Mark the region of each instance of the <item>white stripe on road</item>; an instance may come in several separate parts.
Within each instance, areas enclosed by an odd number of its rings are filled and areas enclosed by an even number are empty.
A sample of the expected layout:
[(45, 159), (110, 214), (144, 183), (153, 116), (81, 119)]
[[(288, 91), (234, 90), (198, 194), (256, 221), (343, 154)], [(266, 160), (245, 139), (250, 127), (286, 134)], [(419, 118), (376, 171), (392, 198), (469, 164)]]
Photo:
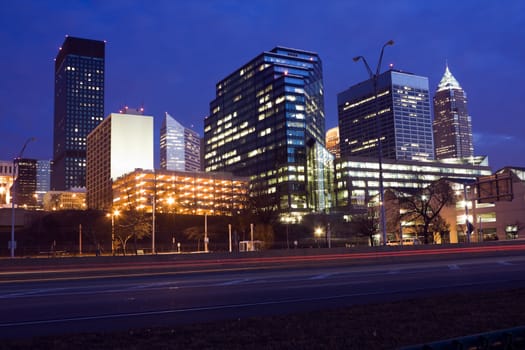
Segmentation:
[[(257, 307), (261, 306), (317, 302), (347, 298), (352, 298), (364, 296), (371, 296), (389, 294), (389, 295), (408, 292), (413, 293), (420, 291), (447, 289), (454, 287), (470, 287), (484, 284), (484, 282), (476, 283), (464, 283), (424, 288), (418, 288), (411, 290), (395, 290), (361, 293), (354, 293), (317, 297), (277, 300), (272, 300), (261, 302), (209, 306), (201, 307), (193, 307), (181, 309), (175, 309), (161, 310), (102, 315), (73, 317), (54, 319), (1, 323), (0, 328), (48, 324), (53, 324), (66, 322), (99, 320), (110, 319), (118, 319), (130, 317), (139, 317), (160, 315), (169, 314), (177, 314), (195, 312), (234, 309), (240, 309), (250, 307)], [(502, 281), (495, 281), (496, 284)]]
[(319, 280), (328, 278), (334, 275), (334, 273), (323, 273), (325, 274), (321, 274), (313, 276), (308, 279), (312, 280)]

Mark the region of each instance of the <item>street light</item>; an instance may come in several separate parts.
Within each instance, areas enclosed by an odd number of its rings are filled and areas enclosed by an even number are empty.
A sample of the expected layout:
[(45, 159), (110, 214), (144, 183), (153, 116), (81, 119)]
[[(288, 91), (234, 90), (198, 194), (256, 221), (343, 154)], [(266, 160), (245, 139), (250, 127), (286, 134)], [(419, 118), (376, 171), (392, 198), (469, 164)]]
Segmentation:
[(115, 210), (109, 214), (107, 214), (107, 216), (111, 216), (111, 247), (112, 255), (115, 255), (115, 248), (114, 244), (115, 240), (114, 219), (116, 215), (118, 217), (120, 213), (119, 210)]
[(383, 170), (382, 165), (382, 146), (379, 116), (379, 107), (377, 87), (378, 78), (380, 71), (384, 50), (386, 46), (390, 46), (394, 44), (394, 40), (390, 40), (384, 44), (381, 50), (375, 74), (371, 69), (366, 59), (362, 56), (357, 56), (352, 59), (355, 62), (362, 60), (373, 83), (373, 91), (375, 103), (376, 117), (376, 131), (378, 142), (378, 152), (379, 174), (380, 214), (380, 220), (382, 233), (383, 245), (386, 245), (387, 241), (386, 230), (386, 218), (384, 200)]
[(11, 228), (11, 240), (9, 244), (10, 250), (10, 254), (11, 258), (14, 258), (14, 253), (16, 245), (14, 228), (15, 224), (15, 198), (14, 193), (16, 180), (15, 175), (16, 177), (16, 162), (21, 159), (24, 151), (28, 144), (29, 143), (36, 140), (36, 138), (32, 137), (27, 139), (21, 150), (18, 155), (18, 157), (13, 159), (12, 178), (11, 196), (12, 209)]
[[(171, 213), (172, 209), (172, 205), (174, 204), (175, 200), (174, 198), (170, 196), (166, 201), (169, 207), (169, 213)], [(175, 240), (175, 235), (174, 230), (173, 228), (172, 237), (172, 250), (174, 250)], [(174, 228), (175, 224), (173, 227)]]
[[(321, 238), (321, 237), (323, 233), (323, 229), (321, 227), (317, 227), (314, 232), (315, 236), (317, 237), (316, 240), (316, 241)], [(318, 246), (319, 248), (319, 244), (318, 242)]]

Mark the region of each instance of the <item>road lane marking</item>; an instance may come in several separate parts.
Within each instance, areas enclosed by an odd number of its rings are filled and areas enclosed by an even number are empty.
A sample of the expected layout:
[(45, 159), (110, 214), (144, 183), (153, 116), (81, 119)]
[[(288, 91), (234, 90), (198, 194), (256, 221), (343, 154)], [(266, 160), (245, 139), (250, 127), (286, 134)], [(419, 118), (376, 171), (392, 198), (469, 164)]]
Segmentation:
[(456, 264), (449, 264), (448, 267), (451, 270), (458, 270), (461, 268)]
[(498, 261), (498, 264), (506, 266), (510, 266), (515, 264), (512, 263), (507, 261), (500, 260), (502, 261)]
[(336, 274), (334, 273), (324, 273), (322, 274), (316, 275), (309, 278), (309, 280), (319, 280), (328, 278)]
[(212, 284), (212, 286), (226, 286), (242, 284), (248, 282), (252, 280), (253, 279), (249, 279), (245, 278), (243, 279), (239, 279), (227, 281), (219, 283)]
[[(271, 300), (259, 302), (234, 304), (216, 305), (197, 307), (191, 307), (179, 309), (171, 309), (111, 314), (88, 316), (69, 317), (53, 319), (0, 323), (0, 328), (62, 323), (67, 322), (92, 321), (114, 319), (119, 319), (131, 317), (140, 317), (171, 314), (179, 314), (196, 312), (238, 309), (253, 307), (317, 302), (341, 299), (351, 299), (357, 297), (382, 295), (389, 294), (389, 295), (409, 292), (414, 293), (432, 290), (439, 290), (460, 287), (469, 287), (485, 285), (485, 282), (468, 283), (450, 284), (439, 286), (410, 289), (405, 289), (360, 293), (349, 293), (325, 296), (317, 297), (308, 297), (291, 299)], [(492, 281), (496, 285), (504, 281)]]

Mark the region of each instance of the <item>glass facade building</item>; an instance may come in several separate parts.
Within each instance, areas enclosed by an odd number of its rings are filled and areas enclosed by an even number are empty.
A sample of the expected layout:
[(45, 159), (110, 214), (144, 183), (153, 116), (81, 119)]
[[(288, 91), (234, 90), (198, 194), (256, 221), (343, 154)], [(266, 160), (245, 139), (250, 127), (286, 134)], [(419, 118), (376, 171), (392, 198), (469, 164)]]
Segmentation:
[(160, 139), (160, 169), (182, 171), (201, 171), (201, 166), (200, 137), (196, 131), (186, 128), (167, 113), (166, 114), (161, 128)]
[(55, 60), (54, 124), (53, 147), (53, 161), (51, 179), (51, 188), (55, 190), (64, 190), (86, 186), (86, 137), (103, 120), (104, 112), (104, 82), (105, 60), (105, 42), (72, 37), (67, 37), (59, 51)]
[(307, 148), (308, 155), (307, 164), (307, 178), (308, 182), (307, 187), (308, 193), (309, 207), (316, 213), (330, 213), (331, 210), (334, 204), (334, 162), (335, 156), (326, 148), (317, 142), (313, 143)]
[(43, 203), (43, 198), (46, 193), (50, 190), (51, 164), (52, 162), (49, 160), (37, 160), (36, 186), (37, 204), (42, 207)]
[(434, 104), (434, 119), (433, 126), (435, 146), (436, 159), (457, 158), (465, 158), (474, 156), (471, 118), (468, 114), (467, 105), (467, 96), (466, 94), (450, 71), (447, 64), (445, 72), (438, 86), (433, 100)]
[[(382, 153), (383, 158), (403, 160), (434, 160), (434, 149), (428, 78), (394, 70), (390, 70), (378, 76), (377, 85), (377, 101), (374, 92), (373, 80), (368, 80), (351, 87), (337, 96), (340, 139), (340, 149), (342, 157), (354, 156), (369, 157), (378, 157), (378, 134), (381, 139)], [(379, 121), (375, 120), (379, 114)]]
[[(452, 181), (457, 180), (474, 180), (480, 176), (491, 175), (491, 170), (486, 157), (478, 157), (467, 160), (457, 159), (425, 161), (416, 161), (382, 160), (384, 190), (391, 188), (397, 190), (422, 188), (442, 178), (446, 178)], [(338, 210), (350, 214), (354, 214), (366, 212), (367, 208), (376, 201), (379, 191), (379, 164), (376, 158), (354, 157), (344, 157), (336, 159), (335, 172), (335, 178), (336, 206)]]
[(262, 53), (218, 83), (216, 87), (216, 97), (210, 104), (210, 114), (204, 121), (204, 171), (223, 171), (232, 172), (236, 175), (250, 177), (251, 195), (257, 198), (262, 206), (272, 208), (282, 214), (300, 215), (312, 211), (308, 204), (307, 177), (307, 143), (315, 142), (324, 146), (325, 126), (322, 68), (321, 58), (315, 53), (296, 49), (277, 47), (270, 51)]

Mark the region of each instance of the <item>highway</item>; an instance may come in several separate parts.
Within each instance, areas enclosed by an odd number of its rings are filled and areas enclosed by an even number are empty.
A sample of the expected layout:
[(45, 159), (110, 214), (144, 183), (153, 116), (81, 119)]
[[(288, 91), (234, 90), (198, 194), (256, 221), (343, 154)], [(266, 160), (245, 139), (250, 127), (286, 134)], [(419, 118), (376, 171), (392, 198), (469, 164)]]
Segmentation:
[(146, 327), (171, 327), (179, 324), (203, 322), (342, 307), (360, 303), (373, 303), (449, 293), (507, 289), (525, 287), (525, 245), (506, 249), (462, 250), (453, 251), (426, 249), (422, 250), (398, 249), (381, 252), (332, 254), (254, 258), (247, 255), (234, 259), (194, 259), (182, 261), (178, 258), (165, 257), (160, 261), (146, 261), (134, 260), (124, 264), (120, 258), (111, 263), (86, 262), (79, 264), (72, 258), (70, 264), (64, 263), (30, 267), (24, 266), (1, 271), (0, 280), (0, 338), (21, 337), (67, 333), (123, 330)]

